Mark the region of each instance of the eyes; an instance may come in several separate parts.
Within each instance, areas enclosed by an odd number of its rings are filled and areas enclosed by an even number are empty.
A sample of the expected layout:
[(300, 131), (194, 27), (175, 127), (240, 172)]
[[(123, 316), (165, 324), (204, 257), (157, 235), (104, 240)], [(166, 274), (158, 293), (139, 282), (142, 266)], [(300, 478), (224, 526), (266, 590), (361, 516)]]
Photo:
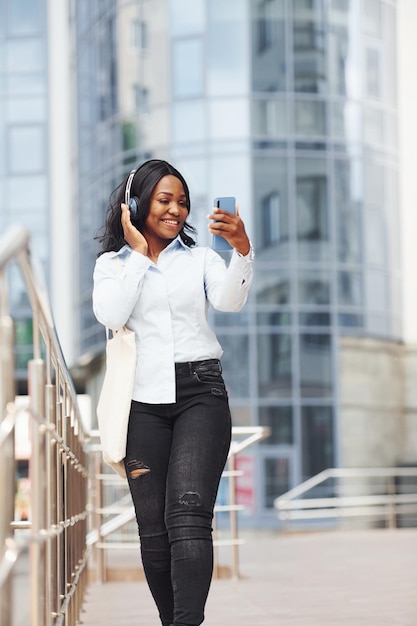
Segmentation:
[[(171, 200), (166, 198), (160, 198), (158, 200), (160, 204), (167, 206), (170, 204), (171, 204)], [(181, 207), (187, 209), (188, 211), (188, 206), (186, 200), (180, 200), (178, 203)]]

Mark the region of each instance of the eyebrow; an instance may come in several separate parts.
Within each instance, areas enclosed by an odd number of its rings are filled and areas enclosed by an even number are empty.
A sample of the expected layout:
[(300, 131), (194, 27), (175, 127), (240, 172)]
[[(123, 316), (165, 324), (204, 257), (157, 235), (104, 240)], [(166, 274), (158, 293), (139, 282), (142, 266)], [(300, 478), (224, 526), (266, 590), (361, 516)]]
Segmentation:
[[(158, 197), (160, 195), (168, 195), (172, 197), (174, 194), (170, 192), (166, 191), (161, 191), (157, 193)], [(185, 193), (180, 195), (181, 198), (186, 198), (186, 194)]]

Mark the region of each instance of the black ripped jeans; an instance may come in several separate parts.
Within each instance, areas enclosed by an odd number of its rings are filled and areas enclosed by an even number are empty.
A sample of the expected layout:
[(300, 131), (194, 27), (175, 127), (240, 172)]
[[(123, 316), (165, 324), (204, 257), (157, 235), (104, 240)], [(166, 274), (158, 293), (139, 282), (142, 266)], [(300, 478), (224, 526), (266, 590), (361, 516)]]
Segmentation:
[(218, 360), (176, 364), (177, 399), (175, 404), (147, 404), (133, 401), (130, 415), (125, 464), (140, 534), (142, 561), (148, 584), (157, 606), (163, 626), (198, 626), (204, 621), (204, 609), (211, 581), (213, 566), (212, 531), (213, 510), (221, 475), (227, 458), (231, 435), (231, 420), (227, 395)]

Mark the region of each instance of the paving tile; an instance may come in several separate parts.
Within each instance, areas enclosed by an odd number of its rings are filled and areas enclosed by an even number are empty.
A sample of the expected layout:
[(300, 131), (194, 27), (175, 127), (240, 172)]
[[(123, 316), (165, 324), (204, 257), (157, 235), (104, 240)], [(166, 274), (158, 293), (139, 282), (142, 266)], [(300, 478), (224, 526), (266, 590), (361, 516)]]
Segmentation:
[[(246, 542), (240, 549), (240, 580), (220, 579), (213, 581), (207, 605), (204, 626), (336, 626), (346, 624), (353, 626), (417, 626), (417, 529), (365, 530), (301, 533), (293, 534), (254, 532), (244, 534)], [(90, 586), (86, 600), (82, 620), (84, 626), (153, 626), (160, 626), (152, 599), (145, 582), (94, 584)]]

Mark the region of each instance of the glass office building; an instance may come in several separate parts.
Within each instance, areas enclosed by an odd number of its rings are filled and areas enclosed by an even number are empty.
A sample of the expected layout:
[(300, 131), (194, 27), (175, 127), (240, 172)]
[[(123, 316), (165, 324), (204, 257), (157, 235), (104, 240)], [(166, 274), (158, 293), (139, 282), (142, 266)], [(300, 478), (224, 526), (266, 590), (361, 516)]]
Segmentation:
[(235, 425), (269, 425), (272, 433), (247, 459), (251, 477), (247, 498), (257, 523), (274, 520), (273, 499), (307, 477), (341, 463), (339, 434), (340, 336), (347, 335), (394, 340), (401, 339), (401, 290), (399, 232), (396, 58), (396, 1), (390, 0), (187, 0), (87, 1), (71, 4), (78, 125), (78, 197), (81, 245), (81, 342), (84, 353), (103, 349), (103, 333), (91, 314), (91, 275), (96, 253), (92, 240), (103, 220), (109, 193), (133, 166), (148, 158), (167, 158), (181, 170), (190, 184), (193, 222), (199, 232), (199, 244), (209, 244), (205, 217), (216, 195), (235, 195), (256, 250), (255, 281), (248, 304), (239, 315), (212, 314), (224, 354), (223, 361)]
[[(0, 232), (5, 233), (9, 227), (18, 223), (23, 225), (31, 232), (32, 248), (48, 274), (50, 252), (48, 168), (48, 111), (47, 32), (46, 3), (42, 0), (0, 0)], [(11, 280), (10, 298), (15, 321), (17, 346), (16, 365), (19, 378), (25, 379), (25, 368), (30, 349), (24, 349), (31, 343), (32, 337), (31, 309), (24, 294), (23, 284), (19, 272), (13, 272)]]

